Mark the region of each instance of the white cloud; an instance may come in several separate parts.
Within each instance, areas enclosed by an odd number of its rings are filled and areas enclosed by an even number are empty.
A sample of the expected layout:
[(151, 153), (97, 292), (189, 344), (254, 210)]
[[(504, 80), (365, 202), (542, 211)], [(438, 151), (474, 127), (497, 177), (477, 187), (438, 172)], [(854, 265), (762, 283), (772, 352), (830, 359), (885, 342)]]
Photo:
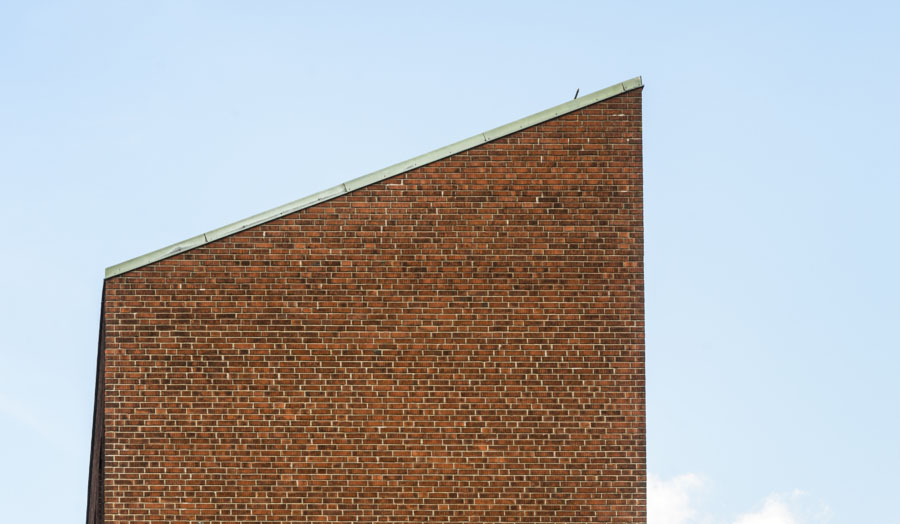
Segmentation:
[(760, 509), (756, 511), (740, 515), (732, 524), (804, 524), (823, 523), (828, 521), (830, 517), (830, 510), (827, 505), (819, 501), (814, 501), (804, 492), (800, 490), (795, 490), (789, 494), (772, 494), (764, 500)]
[(703, 484), (703, 480), (699, 475), (688, 473), (665, 481), (653, 474), (648, 475), (648, 524), (689, 524), (698, 512), (694, 507), (694, 494)]
[(777, 495), (771, 495), (764, 500), (761, 510), (754, 512), (746, 513), (738, 517), (733, 524), (798, 524), (783, 496)]
[(714, 522), (734, 524), (823, 524), (830, 519), (830, 510), (827, 505), (810, 497), (799, 489), (789, 493), (774, 493), (762, 500), (757, 510), (738, 514), (735, 519), (716, 518), (700, 506), (698, 496), (707, 484), (700, 475), (689, 473), (666, 480), (652, 474), (648, 475), (648, 524), (704, 524)]

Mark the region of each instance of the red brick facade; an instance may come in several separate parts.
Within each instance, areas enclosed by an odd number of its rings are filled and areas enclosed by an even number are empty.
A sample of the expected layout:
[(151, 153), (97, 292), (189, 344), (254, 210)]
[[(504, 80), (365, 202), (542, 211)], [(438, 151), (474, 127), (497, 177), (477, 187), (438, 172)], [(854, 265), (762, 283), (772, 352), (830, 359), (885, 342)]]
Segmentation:
[(220, 240), (106, 280), (99, 395), (102, 416), (94, 517), (109, 522), (442, 522), (591, 523), (646, 522), (641, 90), (636, 89)]

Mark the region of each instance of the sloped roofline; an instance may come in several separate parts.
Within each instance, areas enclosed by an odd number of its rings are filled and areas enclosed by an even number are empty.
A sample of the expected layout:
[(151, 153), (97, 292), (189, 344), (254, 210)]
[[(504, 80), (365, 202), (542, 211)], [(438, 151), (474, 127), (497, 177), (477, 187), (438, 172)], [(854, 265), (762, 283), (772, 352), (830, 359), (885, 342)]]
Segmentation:
[(357, 178), (333, 187), (182, 241), (106, 268), (105, 275), (107, 279), (150, 264), (300, 210), (345, 194), (486, 143), (626, 92), (642, 87), (642, 78), (638, 76), (493, 129)]

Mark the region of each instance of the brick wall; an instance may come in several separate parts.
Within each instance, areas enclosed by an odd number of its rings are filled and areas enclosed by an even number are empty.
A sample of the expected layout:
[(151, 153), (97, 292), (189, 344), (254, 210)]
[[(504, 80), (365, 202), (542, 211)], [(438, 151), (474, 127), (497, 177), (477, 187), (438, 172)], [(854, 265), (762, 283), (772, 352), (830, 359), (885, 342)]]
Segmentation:
[(102, 514), (107, 522), (646, 522), (641, 107), (638, 89), (107, 281), (104, 300)]

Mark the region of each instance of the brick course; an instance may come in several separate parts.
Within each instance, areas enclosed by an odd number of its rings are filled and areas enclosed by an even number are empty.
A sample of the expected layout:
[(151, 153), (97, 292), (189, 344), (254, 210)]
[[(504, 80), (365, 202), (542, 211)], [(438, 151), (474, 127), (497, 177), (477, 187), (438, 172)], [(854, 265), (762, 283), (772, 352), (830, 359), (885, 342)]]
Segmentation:
[(107, 280), (104, 293), (103, 382), (102, 518), (108, 522), (617, 522), (646, 522), (641, 90), (637, 89), (242, 232)]

